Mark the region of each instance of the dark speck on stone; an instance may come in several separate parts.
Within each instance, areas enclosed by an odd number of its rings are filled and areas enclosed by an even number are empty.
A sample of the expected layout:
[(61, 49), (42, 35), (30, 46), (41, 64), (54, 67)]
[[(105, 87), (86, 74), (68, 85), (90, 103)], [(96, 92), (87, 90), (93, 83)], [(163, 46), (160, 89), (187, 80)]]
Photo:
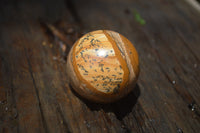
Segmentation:
[(119, 91), (120, 85), (118, 83), (117, 88), (116, 86), (113, 90), (113, 93), (118, 93)]

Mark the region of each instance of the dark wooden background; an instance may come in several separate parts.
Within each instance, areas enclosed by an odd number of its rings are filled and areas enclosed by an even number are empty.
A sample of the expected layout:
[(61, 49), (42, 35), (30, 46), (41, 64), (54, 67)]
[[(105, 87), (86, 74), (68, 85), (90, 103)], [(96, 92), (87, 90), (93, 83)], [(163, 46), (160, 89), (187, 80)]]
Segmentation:
[[(199, 133), (200, 129), (200, 18), (200, 13), (184, 0), (73, 0), (1, 0), (0, 3), (0, 133), (4, 133), (11, 132), (15, 133), (46, 132), (58, 133), (62, 132), (75, 133), (95, 133), (99, 132), (104, 133), (127, 133), (131, 132), (140, 133)], [(76, 39), (85, 33), (98, 29), (107, 29), (116, 31), (122, 34), (132, 41), (138, 51), (140, 60), (141, 72), (138, 82), (133, 92), (123, 99), (115, 103), (103, 105), (89, 102), (78, 97), (70, 88), (67, 77), (66, 68), (66, 61), (67, 53)]]

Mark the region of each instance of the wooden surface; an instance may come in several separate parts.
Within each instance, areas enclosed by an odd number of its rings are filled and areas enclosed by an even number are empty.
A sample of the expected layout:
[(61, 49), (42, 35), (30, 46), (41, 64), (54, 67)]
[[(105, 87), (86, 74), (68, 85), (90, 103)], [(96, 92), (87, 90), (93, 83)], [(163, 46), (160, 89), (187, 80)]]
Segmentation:
[[(35, 132), (54, 132), (83, 133), (92, 132), (115, 133), (144, 132), (149, 133), (153, 132), (164, 133), (198, 133), (200, 129), (200, 66), (200, 13), (189, 4), (182, 0), (120, 0), (116, 1), (112, 0), (68, 0), (64, 1), (60, 0), (53, 1), (45, 0), (41, 1), (37, 0), (28, 0), (11, 1), (2, 0), (0, 3), (0, 132), (3, 133), (11, 132), (15, 133), (20, 132), (24, 133)], [(89, 102), (82, 99), (70, 89), (68, 82), (66, 70), (66, 57), (71, 45), (83, 34), (89, 31), (99, 29), (107, 29), (119, 32), (133, 42), (139, 54), (141, 71), (137, 85), (134, 90), (125, 98), (115, 103), (111, 104), (102, 105)]]

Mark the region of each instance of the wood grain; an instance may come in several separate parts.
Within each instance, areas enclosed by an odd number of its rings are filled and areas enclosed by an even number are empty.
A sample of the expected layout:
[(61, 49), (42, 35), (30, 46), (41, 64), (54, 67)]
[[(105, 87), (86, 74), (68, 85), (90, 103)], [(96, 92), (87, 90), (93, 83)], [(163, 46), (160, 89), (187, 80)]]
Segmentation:
[[(186, 2), (181, 0), (154, 0), (150, 1), (128, 0), (119, 1), (109, 0), (73, 0), (45, 1), (33, 0), (29, 1), (23, 0), (17, 1), (0, 1), (0, 108), (0, 132), (71, 132), (75, 133), (84, 132), (88, 133), (98, 132), (117, 133), (142, 132), (183, 133), (198, 133), (200, 129), (200, 76), (199, 62), (200, 54), (200, 24), (200, 14), (190, 5)], [(107, 29), (116, 31), (126, 36), (135, 46), (139, 54), (141, 70), (140, 76), (135, 89), (125, 98), (115, 103), (105, 105), (92, 103), (79, 97), (76, 93), (72, 91), (67, 77), (66, 62), (66, 56), (70, 46), (83, 34), (91, 30)]]

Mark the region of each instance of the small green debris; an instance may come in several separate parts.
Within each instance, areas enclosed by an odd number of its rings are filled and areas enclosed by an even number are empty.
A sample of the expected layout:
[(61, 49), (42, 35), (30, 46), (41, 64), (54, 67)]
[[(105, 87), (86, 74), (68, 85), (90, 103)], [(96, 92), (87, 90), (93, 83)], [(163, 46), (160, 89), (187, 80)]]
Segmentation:
[(135, 20), (142, 25), (145, 25), (146, 23), (146, 22), (136, 10), (133, 11), (133, 12)]

